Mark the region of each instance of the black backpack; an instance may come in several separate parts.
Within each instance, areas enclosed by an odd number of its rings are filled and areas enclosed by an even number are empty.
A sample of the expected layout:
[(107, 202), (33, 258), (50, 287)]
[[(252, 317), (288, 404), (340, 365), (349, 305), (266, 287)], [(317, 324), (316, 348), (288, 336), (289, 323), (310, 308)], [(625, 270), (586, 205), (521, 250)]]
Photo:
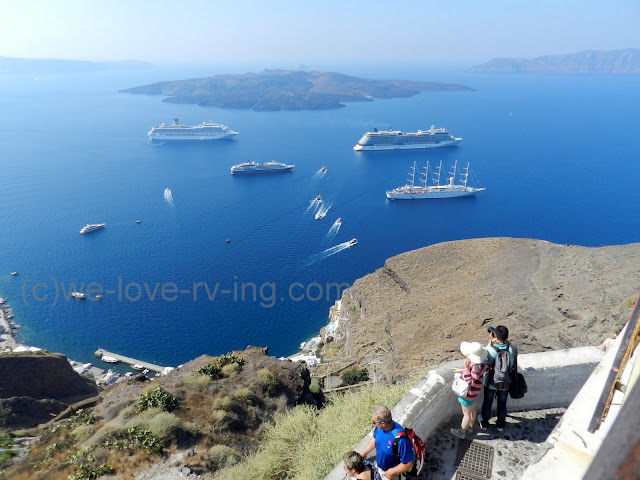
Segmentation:
[(491, 383), (499, 390), (508, 390), (511, 383), (511, 370), (509, 366), (510, 355), (509, 352), (509, 345), (504, 349), (499, 349), (492, 345), (490, 346), (496, 353), (494, 365), (493, 364)]

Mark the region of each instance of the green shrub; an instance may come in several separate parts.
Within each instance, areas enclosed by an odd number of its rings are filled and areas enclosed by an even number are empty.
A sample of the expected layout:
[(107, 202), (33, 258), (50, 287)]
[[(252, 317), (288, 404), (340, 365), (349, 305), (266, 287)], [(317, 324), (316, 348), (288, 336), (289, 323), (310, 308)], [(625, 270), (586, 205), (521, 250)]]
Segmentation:
[(134, 428), (140, 431), (149, 431), (153, 437), (157, 439), (164, 447), (173, 442), (178, 442), (188, 437), (196, 435), (197, 431), (196, 427), (191, 424), (185, 423), (173, 414), (157, 409), (153, 409), (146, 411), (143, 415), (131, 419), (125, 426), (127, 430)]
[(84, 409), (78, 409), (76, 413), (70, 416), (68, 423), (70, 428), (74, 428), (80, 425), (90, 425), (94, 424), (97, 420), (97, 418), (89, 412), (84, 411)]
[(138, 406), (142, 412), (151, 408), (158, 408), (165, 411), (170, 412), (174, 410), (178, 407), (178, 401), (176, 397), (160, 386), (152, 390), (144, 393), (140, 395), (139, 405)]
[(217, 379), (222, 378), (221, 367), (216, 364), (208, 364), (195, 371), (193, 375), (204, 375), (208, 377), (212, 380), (216, 380)]
[(246, 364), (246, 360), (242, 357), (232, 352), (218, 356), (217, 362), (220, 367), (224, 367), (226, 365), (232, 364), (234, 363), (242, 367)]
[(14, 450), (4, 450), (0, 455), (0, 468), (3, 468), (7, 466), (11, 463), (12, 458), (18, 455), (18, 452)]
[(205, 458), (205, 465), (212, 471), (216, 471), (220, 469), (232, 466), (238, 463), (242, 458), (240, 454), (233, 449), (224, 445), (215, 445), (209, 449)]
[(367, 368), (353, 368), (344, 371), (341, 375), (342, 382), (341, 386), (354, 385), (369, 380), (368, 372)]

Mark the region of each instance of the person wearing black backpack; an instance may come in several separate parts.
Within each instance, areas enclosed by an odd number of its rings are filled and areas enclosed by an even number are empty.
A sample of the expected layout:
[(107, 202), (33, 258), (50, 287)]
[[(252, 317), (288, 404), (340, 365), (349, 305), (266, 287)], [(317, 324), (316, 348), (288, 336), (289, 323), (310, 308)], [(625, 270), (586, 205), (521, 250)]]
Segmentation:
[(507, 407), (507, 401), (509, 394), (510, 375), (518, 350), (508, 342), (509, 331), (506, 326), (500, 325), (496, 327), (489, 327), (490, 341), (487, 347), (487, 362), (490, 368), (485, 375), (483, 383), (484, 387), (484, 399), (482, 407), (482, 414), (478, 416), (482, 428), (488, 428), (494, 397), (497, 397), (497, 417), (496, 426), (498, 431), (502, 431), (506, 425)]

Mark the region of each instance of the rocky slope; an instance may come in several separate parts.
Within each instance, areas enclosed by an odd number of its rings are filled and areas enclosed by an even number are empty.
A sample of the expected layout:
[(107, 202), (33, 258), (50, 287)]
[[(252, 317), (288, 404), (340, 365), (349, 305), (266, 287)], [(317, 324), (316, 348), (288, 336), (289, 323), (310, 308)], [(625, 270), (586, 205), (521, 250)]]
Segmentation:
[(503, 323), (510, 329), (512, 339), (522, 353), (600, 344), (603, 339), (616, 333), (628, 319), (640, 287), (640, 244), (594, 248), (554, 244), (538, 240), (503, 238), (488, 238), (443, 243), (402, 254), (387, 260), (382, 268), (358, 280), (343, 294), (340, 313), (341, 321), (334, 338), (345, 348), (330, 348), (336, 360), (365, 362), (376, 361), (378, 374), (397, 375), (426, 368), (450, 360), (460, 358), (459, 345), (461, 341), (488, 341), (486, 327)]

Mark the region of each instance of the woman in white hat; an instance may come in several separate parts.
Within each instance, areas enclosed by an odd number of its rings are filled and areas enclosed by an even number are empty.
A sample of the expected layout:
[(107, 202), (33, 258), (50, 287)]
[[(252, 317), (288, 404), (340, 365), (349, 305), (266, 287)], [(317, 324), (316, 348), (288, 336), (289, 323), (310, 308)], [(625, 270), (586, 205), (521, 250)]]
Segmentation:
[(458, 397), (458, 402), (461, 404), (463, 416), (460, 429), (450, 429), (452, 434), (462, 439), (466, 438), (467, 431), (472, 429), (476, 421), (477, 413), (473, 402), (481, 390), (484, 375), (488, 368), (486, 361), (487, 353), (484, 347), (479, 342), (462, 342), (460, 348), (462, 354), (466, 357), (465, 361), (465, 365), (463, 369), (453, 368), (453, 371), (461, 374), (462, 379), (469, 385), (468, 394), (464, 397)]

